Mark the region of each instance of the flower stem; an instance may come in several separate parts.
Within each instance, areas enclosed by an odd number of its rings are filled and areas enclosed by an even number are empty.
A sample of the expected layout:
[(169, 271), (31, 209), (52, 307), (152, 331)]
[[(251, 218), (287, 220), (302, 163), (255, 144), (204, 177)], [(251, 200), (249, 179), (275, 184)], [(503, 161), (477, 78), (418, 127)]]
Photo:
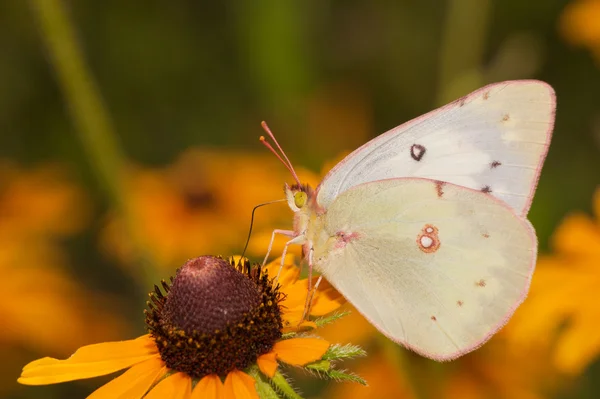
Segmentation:
[(289, 384), (285, 377), (278, 371), (277, 371), (274, 376), (271, 380), (271, 383), (288, 399), (303, 399)]
[(260, 372), (257, 367), (252, 367), (248, 370), (248, 374), (252, 376), (255, 379), (256, 383), (255, 385), (257, 393), (260, 399), (280, 399), (280, 397), (266, 379)]
[(143, 250), (137, 241), (127, 203), (122, 185), (125, 165), (125, 158), (98, 89), (86, 64), (81, 50), (76, 38), (76, 32), (61, 0), (31, 0), (31, 5), (40, 27), (41, 35), (48, 52), (49, 58), (75, 127), (75, 131), (85, 150), (96, 175), (111, 204), (124, 219), (130, 236), (136, 245), (136, 269), (134, 273), (139, 277), (140, 272), (146, 278), (145, 284), (156, 282), (155, 268), (142, 266), (153, 265), (150, 258)]
[(442, 32), (442, 38), (439, 68), (437, 105), (442, 105), (477, 87), (481, 86), (483, 82), (482, 61), (484, 54), (492, 4), (491, 0), (449, 0), (447, 5), (448, 9), (445, 25)]

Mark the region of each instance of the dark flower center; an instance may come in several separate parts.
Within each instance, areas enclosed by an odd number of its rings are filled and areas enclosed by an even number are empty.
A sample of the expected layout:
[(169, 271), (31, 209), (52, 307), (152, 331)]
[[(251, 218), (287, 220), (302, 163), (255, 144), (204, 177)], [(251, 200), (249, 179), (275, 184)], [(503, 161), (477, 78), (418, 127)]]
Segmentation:
[(282, 299), (278, 289), (258, 265), (251, 269), (248, 261), (238, 264), (214, 256), (203, 256), (189, 261), (179, 269), (171, 284), (162, 281), (164, 295), (158, 286), (150, 295), (149, 308), (146, 312), (146, 323), (149, 331), (156, 341), (161, 357), (169, 368), (183, 372), (195, 378), (200, 378), (209, 374), (225, 375), (235, 369), (242, 370), (255, 362), (258, 356), (270, 351), (277, 340), (281, 337), (282, 321), (278, 303)]
[(213, 208), (216, 203), (216, 200), (213, 193), (207, 190), (200, 190), (198, 189), (194, 191), (187, 191), (183, 193), (184, 195), (185, 204), (191, 209), (209, 209)]

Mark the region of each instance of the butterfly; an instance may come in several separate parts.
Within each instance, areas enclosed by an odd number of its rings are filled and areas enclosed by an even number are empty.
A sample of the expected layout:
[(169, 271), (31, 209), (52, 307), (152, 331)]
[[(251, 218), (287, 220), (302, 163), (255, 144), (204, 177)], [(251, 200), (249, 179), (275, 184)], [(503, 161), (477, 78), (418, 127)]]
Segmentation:
[(373, 139), (354, 151), (334, 167), (315, 189), (301, 183), (289, 160), (264, 122), (263, 126), (281, 153), (281, 157), (262, 136), (262, 141), (292, 173), (296, 184), (285, 186), (286, 201), (294, 213), (293, 230), (275, 230), (265, 258), (266, 263), (276, 233), (290, 237), (284, 248), (284, 257), (289, 245), (302, 245), (311, 273), (313, 267), (322, 274), (313, 289), (317, 289), (323, 275), (368, 320), (385, 336), (426, 357), (441, 361), (454, 359), (481, 346), (503, 327), (527, 295), (536, 263), (537, 241), (535, 230), (526, 218), (549, 146), (555, 118), (556, 98), (552, 87), (542, 81), (522, 80), (491, 84), (453, 102), (399, 126)]

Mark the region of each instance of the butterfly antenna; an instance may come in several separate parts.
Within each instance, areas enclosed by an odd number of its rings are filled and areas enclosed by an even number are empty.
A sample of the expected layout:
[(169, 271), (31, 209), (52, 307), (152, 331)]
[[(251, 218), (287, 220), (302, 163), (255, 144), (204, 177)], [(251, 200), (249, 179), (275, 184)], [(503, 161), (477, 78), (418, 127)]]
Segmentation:
[(277, 157), (286, 167), (290, 172), (296, 181), (299, 186), (301, 183), (289, 159), (278, 142), (268, 126), (265, 121), (261, 121), (261, 125), (265, 131), (270, 137), (274, 142), (277, 147), (283, 156), (284, 160), (282, 158), (274, 149), (265, 139), (263, 135), (260, 138), (261, 142), (274, 153)]
[(245, 253), (248, 247), (253, 227), (253, 223), (255, 214), (255, 211), (260, 207), (271, 204), (281, 202), (285, 202), (286, 200), (287, 199), (282, 199), (280, 200), (275, 200), (260, 204), (254, 207), (251, 214), (251, 218), (249, 231), (245, 246), (241, 256), (240, 261), (244, 258)]

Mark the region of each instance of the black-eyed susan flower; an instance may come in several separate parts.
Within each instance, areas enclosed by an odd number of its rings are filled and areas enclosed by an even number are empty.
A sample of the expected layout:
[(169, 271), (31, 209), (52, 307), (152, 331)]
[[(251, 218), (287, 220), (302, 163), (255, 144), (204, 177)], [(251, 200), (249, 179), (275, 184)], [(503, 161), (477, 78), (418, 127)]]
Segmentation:
[[(19, 382), (30, 385), (43, 385), (109, 374), (124, 369), (129, 370), (89, 395), (92, 399), (107, 398), (254, 398), (263, 397), (276, 398), (279, 392), (294, 392), (278, 369), (281, 363), (301, 367), (320, 376), (362, 382), (360, 378), (333, 367), (335, 360), (362, 355), (360, 347), (332, 345), (325, 340), (305, 333), (312, 325), (301, 325), (295, 300), (301, 289), (306, 296), (304, 282), (294, 280), (295, 273), (287, 261), (279, 283), (269, 277), (269, 273), (258, 265), (253, 267), (245, 260), (225, 260), (219, 257), (204, 256), (190, 260), (180, 269), (170, 283), (165, 281), (150, 294), (149, 308), (146, 312), (146, 322), (149, 333), (134, 340), (104, 343), (82, 347), (66, 360), (45, 358), (34, 361), (24, 367)], [(340, 301), (338, 294), (329, 289), (316, 294), (315, 309), (319, 312), (336, 309)], [(315, 325), (324, 324), (328, 319), (321, 318), (314, 321)]]

